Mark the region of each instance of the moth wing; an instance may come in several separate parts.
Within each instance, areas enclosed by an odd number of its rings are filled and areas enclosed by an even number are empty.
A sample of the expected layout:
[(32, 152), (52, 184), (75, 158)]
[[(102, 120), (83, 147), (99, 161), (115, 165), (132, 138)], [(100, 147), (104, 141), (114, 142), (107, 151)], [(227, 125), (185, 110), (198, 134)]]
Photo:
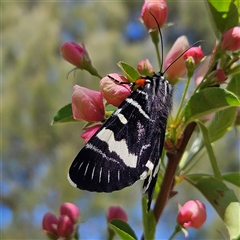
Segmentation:
[(138, 91), (134, 91), (119, 107), (102, 126), (77, 155), (72, 164), (69, 171), (69, 181), (74, 186), (84, 190), (100, 192), (109, 192), (121, 189), (131, 185), (139, 179), (148, 177), (141, 175), (149, 170), (146, 164), (147, 160), (146, 156), (149, 156), (153, 150), (151, 147), (152, 134), (149, 132), (154, 130), (153, 126), (151, 126), (152, 122), (145, 109), (147, 103), (147, 99), (143, 92)]

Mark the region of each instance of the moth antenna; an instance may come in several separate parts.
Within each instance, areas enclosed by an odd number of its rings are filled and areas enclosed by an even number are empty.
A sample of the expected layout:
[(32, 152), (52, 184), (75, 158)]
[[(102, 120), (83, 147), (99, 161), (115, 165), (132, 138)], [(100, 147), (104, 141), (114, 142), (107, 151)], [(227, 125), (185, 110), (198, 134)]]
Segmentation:
[(161, 63), (160, 72), (162, 72), (163, 62), (163, 39), (161, 31), (160, 26), (155, 16), (150, 12), (150, 13), (156, 22), (158, 28), (161, 44), (161, 52), (162, 54), (161, 59)]
[(200, 40), (198, 41), (197, 41), (194, 43), (189, 47), (175, 59), (164, 71), (162, 74), (164, 75), (169, 68), (178, 60), (190, 49), (194, 46), (201, 42), (206, 42), (204, 40)]

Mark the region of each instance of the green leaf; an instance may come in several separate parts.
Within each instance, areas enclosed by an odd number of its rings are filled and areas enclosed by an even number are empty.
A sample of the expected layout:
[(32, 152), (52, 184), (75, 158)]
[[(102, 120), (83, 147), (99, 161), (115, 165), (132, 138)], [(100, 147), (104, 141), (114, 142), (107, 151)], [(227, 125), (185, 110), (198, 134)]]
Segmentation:
[(227, 206), (224, 217), (224, 222), (225, 222), (229, 232), (230, 238), (231, 239), (239, 239), (240, 237), (240, 226), (239, 222), (240, 218), (240, 203), (238, 202), (232, 202)]
[(208, 131), (206, 127), (201, 122), (197, 121), (197, 123), (202, 133), (204, 145), (205, 145), (207, 151), (214, 175), (215, 178), (220, 180), (222, 179), (220, 171), (218, 167), (217, 161), (212, 147), (210, 141), (210, 139)]
[(106, 111), (111, 111), (113, 112), (118, 108), (110, 104), (108, 104), (105, 108)]
[(210, 142), (213, 142), (221, 138), (226, 132), (230, 130), (234, 123), (236, 119), (237, 108), (235, 107), (231, 107), (217, 112), (212, 119), (208, 127), (209, 134), (210, 138)]
[(231, 173), (226, 173), (222, 175), (222, 176), (224, 180), (237, 186), (238, 187), (240, 187), (240, 172), (229, 172)]
[[(237, 186), (238, 187), (240, 187), (240, 172), (229, 172), (231, 173), (226, 173), (222, 174), (222, 176), (223, 180)], [(188, 177), (187, 178), (192, 180), (192, 181), (196, 182), (202, 178), (205, 177), (213, 177), (209, 174), (202, 173), (199, 173), (195, 174), (190, 174), (184, 175), (184, 177)]]
[(237, 74), (233, 76), (228, 84), (227, 89), (233, 93), (240, 98), (240, 83), (239, 78), (240, 80), (240, 74)]
[(111, 228), (118, 234), (121, 239), (126, 240), (133, 240), (137, 239), (136, 235), (132, 228), (129, 225), (129, 224), (121, 220), (115, 219), (108, 223)]
[(207, 10), (208, 10), (210, 20), (217, 38), (220, 38), (221, 36), (219, 33), (223, 34), (224, 33), (229, 29), (233, 27), (238, 25), (238, 11), (237, 7), (234, 2), (235, 1), (229, 0), (217, 0), (219, 1), (213, 0), (207, 0), (206, 2), (205, 0)]
[(190, 174), (184, 175), (184, 179), (186, 176), (186, 178), (191, 180), (192, 181), (196, 182), (202, 178), (205, 177), (214, 177), (212, 175), (203, 173), (199, 173), (195, 174)]
[(210, 88), (207, 88), (200, 91), (191, 96), (187, 102), (184, 112), (185, 118), (185, 125), (195, 120), (196, 119), (211, 113), (225, 109), (232, 106), (240, 106), (240, 100), (231, 92), (225, 89), (218, 88), (214, 87)]
[(142, 210), (143, 216), (144, 234), (144, 239), (155, 239), (156, 221), (152, 210), (147, 211), (147, 198), (148, 197), (144, 196), (142, 198)]
[(124, 73), (127, 78), (130, 82), (134, 82), (138, 79), (141, 78), (141, 75), (131, 66), (124, 62), (120, 61), (118, 64), (118, 65)]
[[(235, 194), (234, 195), (234, 191), (228, 188), (225, 183), (212, 177), (206, 176), (208, 177), (203, 177), (198, 180), (197, 182), (193, 182), (189, 179), (186, 176), (185, 178), (188, 182), (195, 186), (207, 199), (215, 209), (221, 218), (224, 220), (227, 207), (233, 202), (238, 202), (238, 200)], [(233, 221), (239, 221), (239, 219), (235, 218), (234, 217)]]
[(59, 110), (53, 119), (52, 124), (61, 123), (77, 121), (73, 117), (71, 103), (70, 103)]

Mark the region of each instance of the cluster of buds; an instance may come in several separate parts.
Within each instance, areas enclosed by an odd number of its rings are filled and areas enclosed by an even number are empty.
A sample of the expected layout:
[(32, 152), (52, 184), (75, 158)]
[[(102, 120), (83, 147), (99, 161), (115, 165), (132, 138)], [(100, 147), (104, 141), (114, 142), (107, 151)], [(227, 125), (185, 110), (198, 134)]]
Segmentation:
[(49, 239), (54, 240), (59, 239), (60, 237), (64, 239), (70, 239), (73, 235), (77, 233), (78, 226), (77, 225), (79, 218), (80, 214), (79, 210), (77, 206), (71, 203), (66, 202), (60, 206), (60, 216), (59, 218), (55, 215), (49, 212), (46, 213), (43, 218), (42, 223), (42, 227), (44, 232), (48, 237)]

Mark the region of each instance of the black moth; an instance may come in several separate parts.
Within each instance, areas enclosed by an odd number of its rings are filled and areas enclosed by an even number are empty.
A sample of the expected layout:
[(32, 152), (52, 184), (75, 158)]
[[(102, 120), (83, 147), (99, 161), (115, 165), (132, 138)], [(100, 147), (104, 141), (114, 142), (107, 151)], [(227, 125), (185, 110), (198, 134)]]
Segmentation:
[[(148, 194), (148, 211), (150, 208), (153, 194), (160, 166), (160, 158), (162, 153), (168, 116), (171, 110), (172, 104), (172, 87), (166, 79), (160, 69), (159, 73), (155, 73), (150, 77), (141, 77), (144, 83), (127, 97), (118, 108), (101, 127), (82, 149), (75, 158), (70, 168), (68, 178), (69, 182), (75, 187), (85, 190), (99, 192), (110, 192), (122, 189), (132, 185), (139, 179), (144, 180), (143, 189), (143, 194)], [(162, 37), (159, 25), (158, 28), (162, 44)], [(180, 55), (165, 71), (176, 61), (179, 59)], [(152, 15), (155, 20), (157, 21), (154, 15)], [(163, 43), (161, 46), (163, 51)]]
[(168, 116), (172, 105), (172, 87), (164, 77), (163, 73), (159, 72), (150, 77), (143, 77), (145, 84), (134, 91), (122, 103), (118, 108), (101, 127), (77, 155), (70, 168), (68, 179), (73, 186), (84, 190), (99, 192), (110, 192), (122, 189), (133, 184), (139, 179), (144, 180), (143, 189), (143, 193), (148, 193), (148, 208), (150, 208), (153, 193), (160, 165), (160, 159), (163, 147)]

